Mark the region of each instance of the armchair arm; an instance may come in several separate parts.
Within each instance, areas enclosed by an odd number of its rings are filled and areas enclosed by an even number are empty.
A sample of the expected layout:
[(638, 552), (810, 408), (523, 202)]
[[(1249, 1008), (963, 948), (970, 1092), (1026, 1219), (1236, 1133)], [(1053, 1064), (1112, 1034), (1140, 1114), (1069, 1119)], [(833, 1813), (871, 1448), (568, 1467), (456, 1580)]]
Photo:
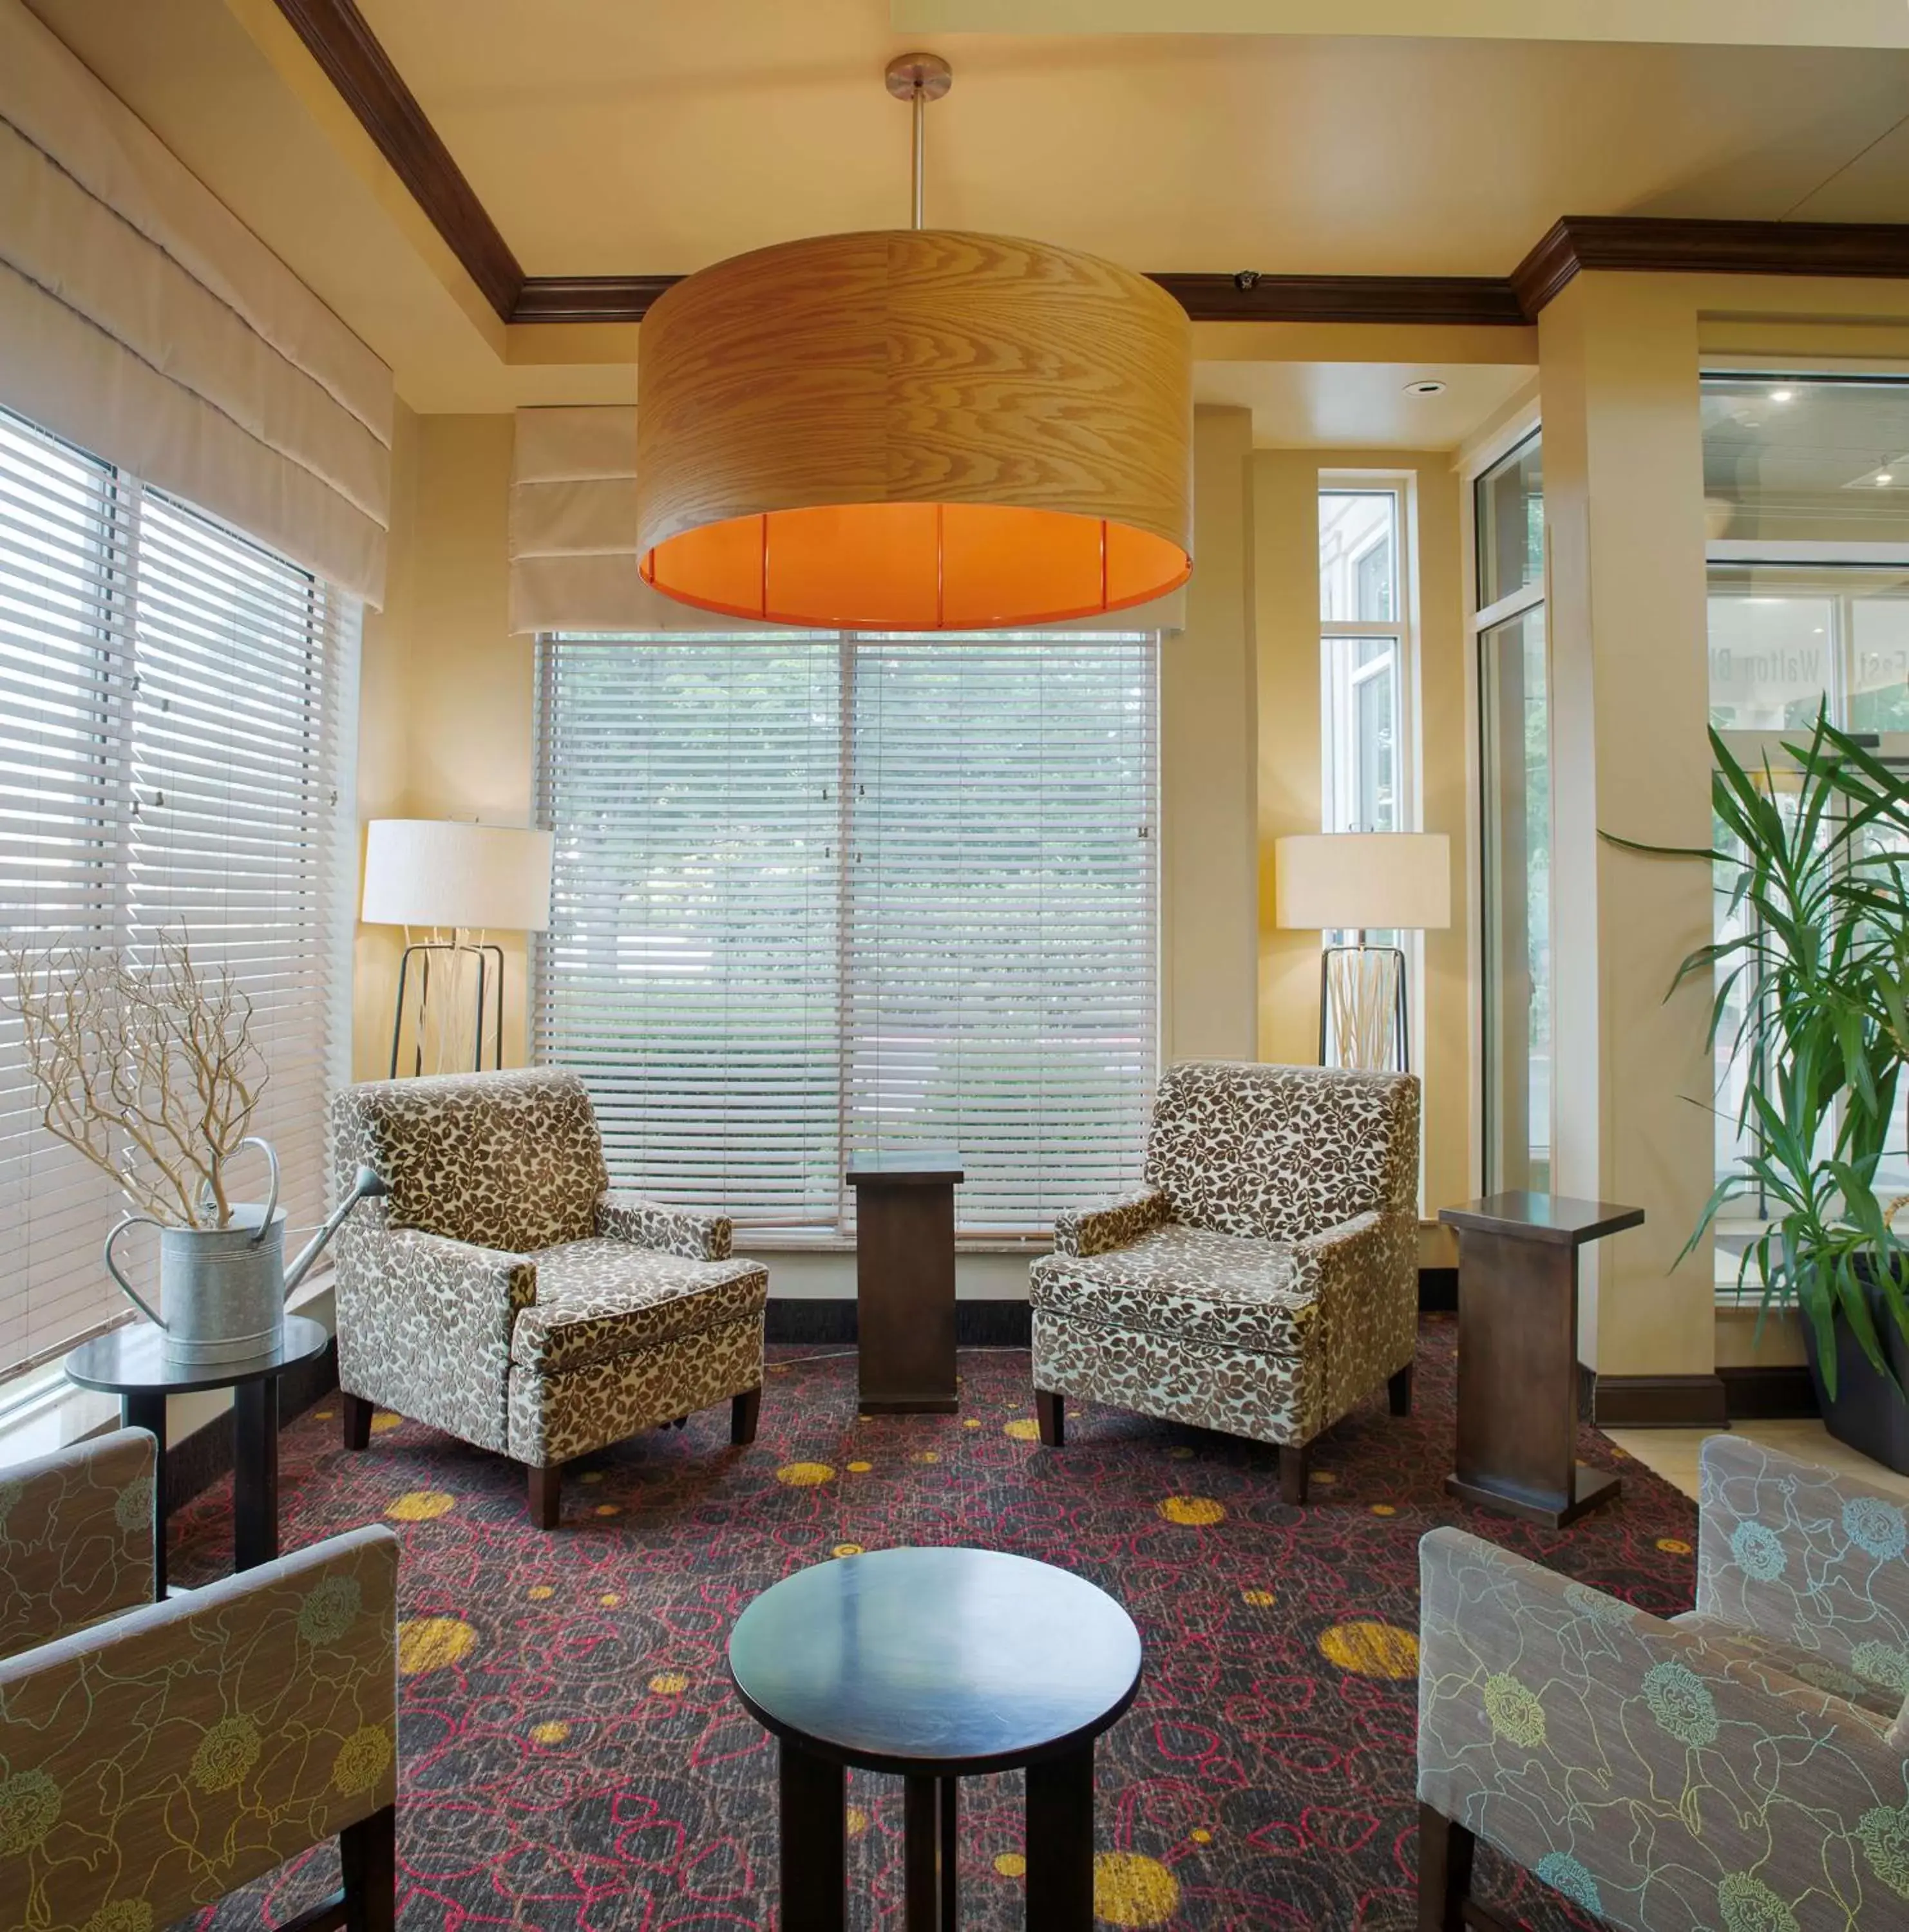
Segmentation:
[(596, 1230), (599, 1235), (692, 1260), (719, 1261), (731, 1258), (734, 1226), (728, 1216), (699, 1215), (651, 1200), (631, 1192), (612, 1190), (600, 1195), (596, 1208)]
[(0, 1472), (0, 1658), (152, 1600), (154, 1583), (154, 1438), (144, 1430), (123, 1429)]
[(1412, 1212), (1366, 1213), (1293, 1244), (1294, 1292), (1320, 1304), (1325, 1351), (1320, 1427), (1347, 1413), (1380, 1382), (1412, 1362), (1418, 1337), (1417, 1222)]
[(1055, 1217), (1054, 1240), (1055, 1252), (1084, 1258), (1115, 1250), (1132, 1244), (1169, 1219), (1168, 1196), (1157, 1190), (1145, 1189), (1082, 1209), (1064, 1212)]
[(348, 1222), (336, 1243), (335, 1300), (341, 1387), (481, 1446), (504, 1453), (507, 1447), (506, 1402), (512, 1336), (517, 1313), (536, 1300), (536, 1267), (530, 1258), (410, 1229), (355, 1228)]
[(1836, 1926), (1871, 1932), (1901, 1924), (1909, 1886), (1901, 1755), (1885, 1742), (1883, 1720), (1697, 1629), (1673, 1626), (1459, 1531), (1438, 1528), (1422, 1540), (1418, 1792), (1421, 1802), (1468, 1827), (1601, 1920), (1626, 1928)]
[(1899, 1500), (1862, 1480), (1795, 1460), (1738, 1436), (1714, 1436), (1702, 1444), (1697, 1607), (1700, 1613), (1760, 1632), (1782, 1643), (1820, 1652), (1828, 1663), (1902, 1691), (1909, 1656), (1909, 1514)]
[(357, 1531), (0, 1663), (0, 1754), (5, 1764), (5, 1888), (29, 1925), (167, 1924), (395, 1801), (397, 1538), (380, 1526)]

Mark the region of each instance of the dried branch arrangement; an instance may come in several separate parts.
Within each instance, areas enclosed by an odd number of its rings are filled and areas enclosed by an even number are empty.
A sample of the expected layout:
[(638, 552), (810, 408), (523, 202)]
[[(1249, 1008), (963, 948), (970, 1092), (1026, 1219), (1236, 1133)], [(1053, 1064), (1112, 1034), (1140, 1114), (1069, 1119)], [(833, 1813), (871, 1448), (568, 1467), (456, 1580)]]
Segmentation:
[(185, 934), (160, 933), (138, 960), (98, 950), (58, 949), (41, 953), (6, 946), (14, 984), (8, 1004), (23, 1021), (26, 1059), (43, 1095), (42, 1121), (49, 1131), (112, 1176), (134, 1205), (168, 1226), (224, 1228), (231, 1218), (223, 1169), (245, 1137), (267, 1075), (251, 1036), (251, 1002), (224, 970), (201, 970), (192, 960)]

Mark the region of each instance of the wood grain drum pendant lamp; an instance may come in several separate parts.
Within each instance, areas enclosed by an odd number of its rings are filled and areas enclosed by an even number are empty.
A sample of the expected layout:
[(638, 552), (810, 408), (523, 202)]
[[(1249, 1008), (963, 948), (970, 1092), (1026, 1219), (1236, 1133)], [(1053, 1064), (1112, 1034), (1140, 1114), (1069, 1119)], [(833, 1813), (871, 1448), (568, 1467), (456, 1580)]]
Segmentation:
[(644, 319), (639, 349), (636, 488), (641, 575), (659, 592), (712, 612), (806, 627), (924, 632), (1012, 628), (1091, 617), (1145, 603), (1181, 585), (1191, 571), (1191, 338), (1181, 304), (1147, 278), (1100, 259), (1039, 242), (923, 226), (924, 108), (948, 91), (951, 73), (938, 56), (916, 53), (890, 64), (887, 86), (914, 111), (914, 226), (909, 230), (826, 236), (758, 250), (694, 274), (665, 292)]

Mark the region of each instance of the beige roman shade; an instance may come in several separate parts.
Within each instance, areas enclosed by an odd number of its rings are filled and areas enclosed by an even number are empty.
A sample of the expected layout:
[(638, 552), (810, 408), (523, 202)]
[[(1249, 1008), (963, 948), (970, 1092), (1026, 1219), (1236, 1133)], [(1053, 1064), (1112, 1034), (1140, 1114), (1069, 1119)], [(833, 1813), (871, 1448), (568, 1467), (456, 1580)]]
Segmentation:
[[(638, 568), (635, 474), (636, 408), (622, 406), (521, 408), (517, 412), (509, 518), (511, 626), (515, 632), (773, 632), (782, 627), (703, 611), (665, 596), (643, 582)], [(1077, 630), (1176, 632), (1184, 627), (1184, 592), (1178, 591), (1153, 603), (1092, 620), (1052, 628)]]
[(0, 2), (0, 404), (233, 525), (348, 592), (382, 603), (389, 512), (393, 389), (389, 368), (17, 0)]

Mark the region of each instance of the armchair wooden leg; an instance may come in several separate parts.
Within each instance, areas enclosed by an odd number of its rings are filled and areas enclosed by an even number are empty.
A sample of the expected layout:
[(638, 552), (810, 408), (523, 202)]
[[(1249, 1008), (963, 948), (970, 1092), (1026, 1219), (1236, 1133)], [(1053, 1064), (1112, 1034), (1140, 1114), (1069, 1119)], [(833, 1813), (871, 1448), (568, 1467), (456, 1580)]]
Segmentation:
[(1388, 1387), (1390, 1413), (1395, 1417), (1407, 1417), (1412, 1413), (1414, 1365), (1409, 1364), (1389, 1378)]
[(731, 1433), (732, 1444), (740, 1446), (752, 1443), (756, 1438), (761, 1397), (761, 1387), (736, 1394), (732, 1399)]
[(346, 1828), (340, 1834), (341, 1858), (344, 1885), (346, 1932), (395, 1932), (396, 1921), (395, 1805), (386, 1807), (359, 1823)]
[(1058, 1448), (1065, 1445), (1065, 1397), (1062, 1393), (1036, 1389), (1035, 1400), (1040, 1440), (1046, 1447)]
[(552, 1530), (559, 1526), (561, 1513), (561, 1464), (552, 1464), (545, 1466), (527, 1465), (529, 1513), (533, 1525), (544, 1530)]
[(1475, 1839), (1472, 1832), (1423, 1803), (1419, 1807), (1418, 1932), (1466, 1932)]
[(1307, 1501), (1310, 1448), (1307, 1444), (1278, 1446), (1278, 1470), (1282, 1502), (1291, 1506), (1302, 1506)]
[(341, 1392), (341, 1436), (344, 1448), (353, 1451), (362, 1451), (368, 1446), (374, 1406), (368, 1399)]

